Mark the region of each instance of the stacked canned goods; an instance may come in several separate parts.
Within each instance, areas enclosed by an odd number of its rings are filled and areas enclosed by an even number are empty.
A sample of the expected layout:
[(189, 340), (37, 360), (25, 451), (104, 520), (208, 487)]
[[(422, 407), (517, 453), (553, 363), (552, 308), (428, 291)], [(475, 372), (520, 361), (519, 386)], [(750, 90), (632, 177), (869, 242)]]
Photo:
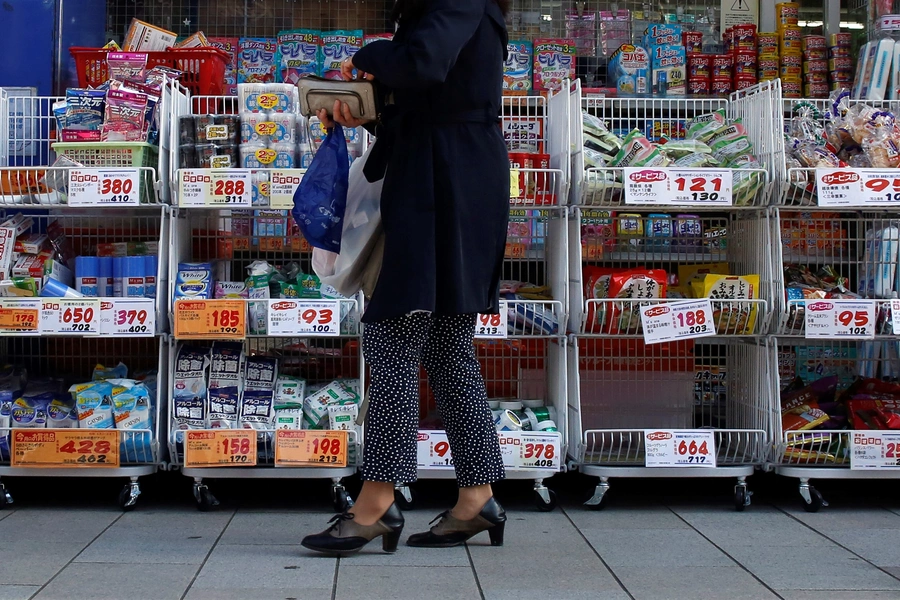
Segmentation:
[(238, 116), (233, 115), (186, 115), (179, 118), (179, 168), (233, 168), (238, 166), (239, 162), (238, 144), (239, 124)]

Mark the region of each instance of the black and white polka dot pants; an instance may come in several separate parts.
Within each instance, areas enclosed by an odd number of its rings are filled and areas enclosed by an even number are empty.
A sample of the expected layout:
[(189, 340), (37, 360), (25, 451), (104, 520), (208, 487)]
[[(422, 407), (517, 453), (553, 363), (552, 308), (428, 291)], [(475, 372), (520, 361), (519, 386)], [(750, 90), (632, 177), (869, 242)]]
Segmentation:
[(476, 315), (435, 316), (428, 312), (415, 312), (402, 317), (366, 324), (363, 342), (364, 355), (370, 371), (362, 479), (381, 482), (410, 483), (417, 479), (417, 450), (416, 439), (419, 422), (419, 383), (420, 363), (424, 365), (448, 436), (459, 487), (468, 487), (490, 483), (505, 478), (497, 434), (487, 399), (487, 393), (473, 344)]

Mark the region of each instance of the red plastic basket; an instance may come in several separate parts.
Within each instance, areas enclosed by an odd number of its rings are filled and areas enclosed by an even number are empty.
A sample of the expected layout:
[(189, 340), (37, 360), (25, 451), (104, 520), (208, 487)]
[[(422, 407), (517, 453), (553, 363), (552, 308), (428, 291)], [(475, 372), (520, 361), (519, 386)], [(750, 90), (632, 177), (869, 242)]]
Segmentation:
[[(148, 52), (148, 68), (164, 66), (179, 70), (184, 73), (180, 81), (193, 95), (210, 95), (215, 96), (224, 95), (225, 91), (224, 81), (226, 65), (230, 58), (227, 52), (215, 48), (170, 49), (162, 52)], [(70, 52), (75, 60), (80, 87), (95, 87), (104, 83), (108, 78), (107, 55), (111, 50), (94, 48), (70, 47)]]

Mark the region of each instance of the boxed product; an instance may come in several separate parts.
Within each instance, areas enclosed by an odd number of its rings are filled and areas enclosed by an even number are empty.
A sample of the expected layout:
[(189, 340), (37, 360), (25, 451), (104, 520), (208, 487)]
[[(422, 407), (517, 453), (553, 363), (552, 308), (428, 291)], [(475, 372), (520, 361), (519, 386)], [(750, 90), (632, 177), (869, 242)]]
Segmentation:
[(686, 93), (686, 71), (687, 67), (685, 47), (678, 45), (655, 46), (651, 51), (652, 90), (656, 96), (682, 95)]
[(322, 67), (320, 75), (327, 79), (343, 80), (341, 73), (341, 63), (348, 58), (352, 57), (363, 46), (363, 30), (352, 30), (348, 31), (340, 30), (339, 31), (323, 32), (321, 37), (322, 51)]
[(268, 38), (240, 38), (239, 43), (238, 72), (237, 83), (275, 83), (277, 70), (275, 59), (277, 48), (276, 40)]
[(318, 31), (303, 29), (278, 32), (276, 62), (278, 66), (277, 81), (287, 83), (296, 84), (301, 78), (312, 75), (318, 75), (322, 60), (320, 55), (321, 49), (321, 37)]
[(507, 48), (508, 55), (504, 65), (504, 78), (503, 89), (513, 91), (527, 91), (531, 89), (533, 78), (532, 72), (533, 60), (533, 50), (531, 42), (525, 41), (509, 41)]
[(619, 95), (642, 95), (650, 92), (650, 57), (646, 50), (642, 47), (629, 44), (623, 44), (612, 55), (609, 62), (610, 84), (615, 87)]
[(533, 46), (534, 57), (533, 82), (533, 89), (537, 91), (550, 90), (556, 91), (560, 90), (565, 80), (573, 80), (575, 76), (576, 47), (572, 40), (564, 39), (535, 39)]
[(154, 52), (163, 51), (175, 45), (177, 38), (177, 34), (136, 19), (132, 19), (122, 47), (125, 52)]

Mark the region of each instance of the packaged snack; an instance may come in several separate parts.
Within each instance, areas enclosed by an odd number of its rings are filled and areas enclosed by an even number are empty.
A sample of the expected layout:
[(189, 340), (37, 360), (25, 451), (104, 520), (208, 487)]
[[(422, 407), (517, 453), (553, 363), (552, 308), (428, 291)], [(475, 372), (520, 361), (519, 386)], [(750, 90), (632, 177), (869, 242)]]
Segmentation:
[[(701, 298), (709, 298), (714, 301), (729, 300), (750, 300), (760, 298), (759, 275), (749, 275), (735, 276), (712, 274), (706, 274), (702, 279), (694, 278), (691, 282), (691, 286), (694, 297)], [(714, 316), (717, 332), (735, 335), (743, 335), (752, 333), (755, 328), (757, 313), (757, 307), (753, 304), (744, 304), (721, 302), (714, 302)]]
[(671, 240), (673, 236), (671, 215), (665, 214), (652, 213), (647, 216), (645, 229), (646, 235), (645, 247), (651, 251), (666, 251), (671, 245)]
[(533, 62), (533, 48), (530, 41), (510, 41), (507, 46), (508, 55), (504, 65), (504, 76), (503, 89), (513, 91), (527, 91), (531, 89), (533, 78), (532, 74)]
[[(646, 299), (662, 298), (666, 297), (667, 275), (665, 271), (656, 269), (633, 269), (621, 273), (611, 274), (609, 282), (609, 297), (614, 298), (639, 300)], [(614, 303), (609, 317), (614, 329), (611, 333), (639, 332), (641, 328), (640, 305), (636, 303)]]
[(675, 161), (685, 156), (701, 153), (710, 155), (712, 151), (708, 145), (698, 140), (691, 139), (685, 140), (669, 140), (664, 138), (658, 149), (670, 160)]
[(686, 137), (689, 139), (694, 139), (702, 141), (706, 141), (719, 129), (726, 124), (726, 116), (724, 108), (714, 112), (700, 115), (688, 122)]
[(533, 80), (533, 89), (537, 91), (549, 90), (556, 91), (560, 90), (564, 81), (575, 79), (576, 46), (574, 41), (566, 39), (535, 39), (533, 45), (534, 57)]
[(782, 392), (781, 397), (782, 431), (790, 431), (807, 430), (816, 428), (828, 421), (829, 416), (819, 408), (818, 395), (812, 390), (810, 385), (800, 390), (791, 392)]
[(107, 62), (109, 78), (120, 81), (137, 81), (141, 82), (145, 79), (148, 56), (146, 53), (131, 53), (111, 52), (107, 54)]
[(616, 232), (619, 248), (625, 251), (629, 250), (633, 251), (640, 246), (644, 233), (643, 227), (644, 223), (643, 216), (639, 214), (635, 214), (619, 213)]
[(703, 229), (702, 222), (698, 215), (684, 214), (678, 214), (675, 219), (673, 231), (677, 246), (683, 249), (691, 249), (700, 246), (702, 241)]
[(105, 112), (105, 120), (102, 126), (101, 140), (106, 141), (146, 141), (146, 132), (145, 126), (148, 97), (144, 94), (132, 93), (121, 90), (109, 90), (106, 95)]
[(276, 39), (277, 43), (276, 62), (278, 66), (277, 81), (292, 84), (296, 84), (299, 79), (311, 75), (318, 75), (320, 68), (321, 37), (318, 31), (303, 29), (292, 30), (279, 32)]
[(618, 95), (642, 95), (650, 92), (650, 58), (648, 52), (642, 47), (629, 44), (623, 44), (610, 56), (608, 69), (611, 81), (615, 84)]
[(352, 57), (363, 46), (363, 30), (345, 31), (323, 32), (321, 37), (322, 49), (322, 67), (321, 76), (327, 79), (343, 80), (341, 73), (341, 63), (348, 58)]
[(649, 141), (644, 134), (636, 129), (627, 135), (623, 145), (610, 165), (616, 167), (664, 166), (669, 163), (666, 158), (660, 153), (656, 145)]
[(239, 43), (238, 74), (238, 84), (247, 83), (270, 83), (275, 82), (276, 65), (275, 60), (278, 45), (274, 39), (260, 38), (240, 38)]

